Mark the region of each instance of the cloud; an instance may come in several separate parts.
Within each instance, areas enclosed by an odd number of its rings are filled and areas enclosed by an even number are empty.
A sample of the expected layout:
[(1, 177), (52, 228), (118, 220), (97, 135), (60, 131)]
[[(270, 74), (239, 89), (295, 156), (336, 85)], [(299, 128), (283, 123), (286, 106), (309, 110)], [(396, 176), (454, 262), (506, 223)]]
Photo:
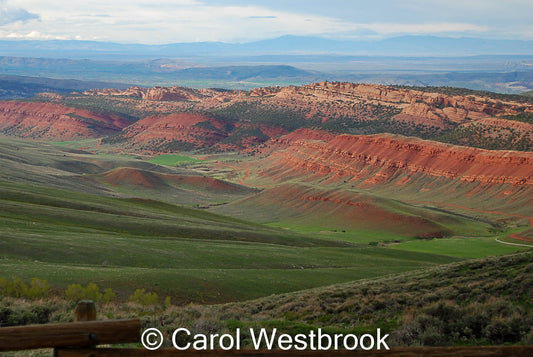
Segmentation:
[(412, 34), (416, 35), (427, 34), (441, 34), (454, 33), (477, 32), (484, 32), (489, 30), (489, 28), (485, 26), (481, 26), (467, 23), (424, 23), (420, 24), (414, 23), (410, 24), (400, 23), (377, 23), (373, 24), (366, 24), (362, 27), (375, 31), (377, 33), (385, 35), (393, 35)]
[[(13, 33), (28, 38), (32, 32), (42, 38), (61, 38), (156, 44), (203, 41), (244, 42), (277, 37), (285, 35), (318, 36), (333, 38), (359, 38), (374, 39), (405, 35), (469, 36), (517, 38), (533, 38), (530, 21), (525, 23), (501, 24), (491, 21), (480, 22), (475, 20), (476, 11), (460, 11), (463, 0), (436, 0), (438, 7), (430, 9), (434, 15), (430, 16), (423, 0), (406, 0), (402, 2), (379, 0), (372, 6), (363, 1), (345, 2), (341, 0), (328, 0), (334, 3), (327, 5), (321, 0), (306, 0), (311, 6), (297, 6), (292, 2), (251, 0), (247, 1), (227, 0), (161, 0), (156, 2), (147, 0), (96, 0), (88, 2), (61, 0), (50, 2), (39, 0), (8, 0), (12, 6), (7, 6), (5, 1), (0, 0), (1, 21), (5, 22), (0, 37)], [(473, 0), (478, 7), (486, 1), (494, 7), (495, 1), (487, 0)], [(446, 1), (452, 2), (459, 10), (453, 11), (444, 5)], [(516, 3), (522, 0), (508, 0)], [(326, 8), (331, 11), (317, 11)], [(41, 21), (28, 21), (37, 18)], [(473, 4), (466, 1), (472, 9)], [(30, 13), (23, 8), (39, 14)]]
[(27, 33), (18, 33), (14, 32), (4, 33), (0, 30), (0, 36), (8, 39), (25, 40), (64, 40), (69, 39), (69, 37), (61, 36), (56, 36), (43, 34), (38, 31), (31, 31)]
[(247, 18), (252, 19), (274, 19), (278, 17), (276, 16), (250, 16)]
[(49, 3), (35, 0), (18, 0), (19, 5), (37, 12), (41, 15), (41, 22), (31, 24), (31, 28), (26, 24), (12, 24), (5, 30), (19, 34), (26, 34), (33, 31), (40, 33), (42, 37), (61, 37), (90, 39), (96, 37), (103, 40), (134, 43), (164, 43), (206, 41), (242, 42), (280, 36), (288, 34), (303, 35), (315, 35), (325, 32), (338, 32), (344, 26), (342, 21), (325, 16), (271, 9), (262, 5), (214, 3), (205, 1), (186, 0), (149, 2), (145, 0), (121, 0), (111, 1), (97, 0), (87, 3), (60, 0)]
[(39, 19), (39, 15), (29, 12), (21, 8), (15, 8), (7, 6), (7, 1), (3, 0), (0, 3), (0, 26), (6, 25), (11, 23), (20, 22), (25, 22), (34, 19)]

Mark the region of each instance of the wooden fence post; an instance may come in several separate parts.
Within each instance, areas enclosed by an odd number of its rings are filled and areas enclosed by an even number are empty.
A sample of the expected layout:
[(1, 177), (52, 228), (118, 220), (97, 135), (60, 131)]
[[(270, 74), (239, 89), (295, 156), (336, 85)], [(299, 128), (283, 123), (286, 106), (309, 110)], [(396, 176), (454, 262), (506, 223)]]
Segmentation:
[[(96, 321), (96, 306), (93, 300), (80, 300), (77, 304), (74, 313), (74, 322)], [(97, 336), (93, 333), (89, 333), (89, 340), (96, 340)], [(54, 348), (54, 357), (58, 357), (59, 350), (56, 348)], [(93, 348), (97, 346), (94, 344), (90, 344), (85, 347), (88, 348)]]
[(82, 300), (78, 302), (78, 303), (75, 310), (75, 317), (74, 319), (76, 322), (81, 321), (92, 321), (96, 320), (96, 309), (95, 304), (93, 301), (89, 300)]

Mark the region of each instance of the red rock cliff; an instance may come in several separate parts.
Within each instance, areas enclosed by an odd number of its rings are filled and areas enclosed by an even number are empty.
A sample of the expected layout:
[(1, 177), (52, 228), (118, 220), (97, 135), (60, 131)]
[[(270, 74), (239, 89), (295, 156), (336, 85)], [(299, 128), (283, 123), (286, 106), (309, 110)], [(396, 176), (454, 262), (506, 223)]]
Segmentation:
[(324, 141), (301, 139), (293, 140), (286, 149), (273, 154), (264, 160), (268, 167), (262, 173), (280, 178), (280, 173), (291, 175), (314, 175), (325, 178), (337, 177), (346, 180), (361, 180), (368, 185), (388, 182), (403, 174), (413, 175), (418, 173), (437, 178), (443, 177), (448, 179), (486, 184), (508, 184), (518, 186), (526, 186), (533, 185), (533, 152), (491, 151), (445, 144), (413, 138), (389, 135), (377, 135), (363, 136), (339, 135), (330, 140)]
[(115, 133), (130, 124), (127, 120), (116, 116), (95, 114), (89, 111), (72, 108), (57, 104), (50, 103), (34, 102), (0, 101), (0, 134), (35, 139), (58, 140), (71, 140), (98, 137)]

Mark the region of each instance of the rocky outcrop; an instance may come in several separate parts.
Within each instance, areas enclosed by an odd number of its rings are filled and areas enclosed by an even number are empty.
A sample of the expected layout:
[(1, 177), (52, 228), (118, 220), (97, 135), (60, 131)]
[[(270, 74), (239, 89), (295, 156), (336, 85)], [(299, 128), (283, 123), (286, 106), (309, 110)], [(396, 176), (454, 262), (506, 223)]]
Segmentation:
[[(248, 118), (246, 108), (256, 108), (261, 111), (286, 112), (294, 113), (309, 120), (316, 127), (326, 127), (340, 132), (358, 133), (391, 132), (428, 138), (437, 137), (460, 126), (472, 122), (507, 115), (516, 115), (524, 113), (533, 113), (533, 105), (494, 98), (474, 95), (451, 95), (411, 89), (378, 85), (329, 82), (322, 82), (302, 86), (272, 87), (256, 88), (248, 92), (207, 89), (193, 89), (178, 87), (158, 87), (150, 88), (132, 87), (124, 91), (101, 90), (85, 92), (92, 95), (109, 95), (121, 98), (126, 101), (130, 98), (139, 98), (145, 100), (136, 104), (138, 110), (167, 112), (190, 111), (224, 111), (226, 108), (242, 120), (254, 123), (256, 112), (251, 110)], [(374, 123), (370, 130), (364, 131), (367, 123)]]
[(123, 130), (120, 134), (104, 139), (103, 144), (119, 144), (123, 147), (136, 151), (153, 152), (179, 152), (202, 148), (223, 151), (239, 150), (254, 147), (272, 138), (283, 134), (287, 131), (278, 127), (260, 124), (253, 124), (244, 122), (224, 121), (213, 116), (194, 113), (175, 113), (177, 114), (151, 116), (140, 120)]
[(138, 121), (127, 128), (115, 137), (109, 138), (103, 143), (122, 143), (124, 146), (138, 150), (157, 152), (165, 152), (182, 151), (211, 146), (226, 137), (227, 124), (219, 120), (199, 114), (183, 113), (151, 116)]
[(316, 98), (317, 101), (336, 103), (341, 108), (345, 102), (356, 103), (364, 102), (377, 105), (394, 107), (401, 110), (399, 118), (403, 120), (408, 116), (416, 118), (422, 123), (426, 120), (433, 121), (440, 121), (445, 125), (452, 123), (458, 124), (473, 120), (477, 120), (491, 116), (504, 115), (515, 115), (522, 112), (533, 112), (533, 106), (528, 104), (497, 100), (489, 97), (453, 95), (449, 95), (377, 85), (328, 82), (323, 82), (300, 87), (289, 87), (281, 89), (276, 95), (280, 97), (292, 98), (296, 95)]
[(156, 101), (174, 101), (193, 100), (197, 98), (193, 90), (188, 89), (176, 86), (170, 87), (161, 87), (157, 86), (152, 88), (146, 88), (134, 86), (124, 90), (119, 90), (109, 89), (85, 91), (84, 94), (89, 95), (100, 95), (123, 96), (138, 98)]
[(139, 88), (137, 91), (141, 98), (149, 100), (161, 101), (176, 100), (190, 100), (195, 97), (189, 93), (185, 90), (179, 87), (174, 86), (170, 88), (158, 87), (147, 89), (142, 92)]
[(176, 86), (168, 87), (163, 87), (157, 86), (150, 88), (134, 86), (125, 90), (107, 89), (96, 89), (83, 92), (84, 95), (99, 96), (106, 96), (125, 97), (138, 98), (150, 101), (194, 101), (207, 100), (208, 104), (211, 98), (217, 99), (212, 103), (219, 103), (229, 96), (236, 96), (234, 95), (241, 92), (239, 91), (220, 91), (209, 89), (195, 89)]
[(324, 141), (301, 139), (293, 140), (285, 150), (274, 153), (264, 160), (262, 166), (268, 166), (260, 173), (283, 181), (284, 177), (307, 176), (330, 180), (352, 181), (364, 186), (391, 182), (407, 175), (403, 182), (409, 181), (409, 177), (419, 174), (426, 177), (443, 178), (459, 181), (493, 185), (533, 186), (533, 152), (493, 151), (456, 146), (418, 139), (389, 135), (378, 135), (362, 136), (340, 135), (330, 140)]
[(116, 116), (96, 114), (86, 110), (77, 109), (53, 103), (33, 102), (1, 101), (0, 106), (0, 134), (4, 135), (34, 139), (55, 140), (73, 140), (99, 137), (116, 133), (131, 123), (127, 120)]
[[(387, 132), (430, 139), (436, 139), (472, 124), (478, 127), (482, 123), (484, 130), (475, 132), (481, 137), (471, 142), (467, 136), (451, 137), (448, 142), (494, 149), (503, 148), (519, 150), (529, 150), (528, 129), (518, 129), (524, 125), (517, 122), (511, 123), (501, 117), (511, 115), (526, 116), (533, 112), (533, 104), (512, 101), (496, 96), (459, 95), (462, 90), (448, 90), (448, 94), (412, 89), (379, 85), (327, 82), (322, 82), (302, 86), (274, 87), (257, 88), (250, 91), (182, 88), (177, 86), (145, 88), (141, 87), (132, 87), (126, 90), (116, 90), (110, 89), (87, 91), (84, 95), (112, 97), (112, 103), (138, 113), (161, 113), (159, 120), (170, 113), (215, 113), (219, 121), (223, 120), (231, 126), (205, 132), (208, 139), (202, 140), (194, 137), (202, 134), (199, 128), (187, 129), (181, 134), (175, 134), (184, 128), (170, 129), (173, 124), (172, 119), (166, 124), (170, 130), (159, 130), (157, 139), (155, 133), (147, 134), (153, 143), (177, 140), (194, 148), (213, 143), (212, 136), (220, 139), (215, 143), (220, 150), (236, 150), (250, 147), (255, 153), (263, 149), (255, 147), (270, 139), (302, 127), (324, 129), (339, 133), (366, 134)], [(489, 141), (498, 139), (501, 134), (511, 138), (502, 146), (495, 146)], [(131, 133), (127, 132), (121, 137), (128, 138)], [(83, 104), (87, 97), (81, 97)], [(89, 137), (97, 135), (89, 132)]]

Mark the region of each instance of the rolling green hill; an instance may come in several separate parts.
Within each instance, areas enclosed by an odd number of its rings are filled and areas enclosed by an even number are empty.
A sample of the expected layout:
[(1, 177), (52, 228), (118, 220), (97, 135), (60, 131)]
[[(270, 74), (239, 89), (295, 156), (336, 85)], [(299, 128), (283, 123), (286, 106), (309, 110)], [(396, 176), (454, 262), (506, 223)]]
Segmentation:
[[(161, 166), (144, 159), (120, 155), (103, 155), (78, 149), (95, 144), (88, 142), (67, 143), (62, 146), (2, 138), (0, 149), (2, 168), (0, 186), (0, 266), (2, 277), (29, 280), (36, 277), (50, 281), (54, 289), (64, 289), (68, 284), (96, 282), (104, 288), (111, 287), (123, 299), (139, 287), (172, 296), (174, 302), (224, 302), (242, 300), (303, 289), (424, 268), (457, 260), (452, 253), (445, 255), (368, 245), (369, 242), (392, 240), (393, 235), (384, 233), (378, 228), (353, 226), (346, 232), (319, 231), (305, 220), (299, 223), (297, 218), (286, 214), (288, 226), (280, 228), (191, 208), (192, 202), (198, 202), (205, 193), (211, 202), (223, 199), (234, 201), (241, 197), (260, 197), (264, 194), (250, 188), (198, 174), (210, 167), (209, 160), (195, 161), (183, 167)], [(420, 215), (419, 210), (377, 198), (377, 207), (413, 216)], [(516, 247), (499, 246), (484, 254), (503, 253), (520, 249)], [(174, 205), (172, 195), (189, 200), (189, 207)], [(446, 214), (434, 213), (431, 219), (445, 221)], [(242, 203), (241, 209), (252, 212), (251, 208)], [(474, 245), (483, 245), (487, 242), (476, 241)], [(209, 171), (210, 175), (217, 176), (217, 171)], [(241, 216), (261, 220), (246, 214)], [(333, 222), (334, 214), (328, 217)]]
[[(213, 305), (164, 306), (159, 304), (150, 307), (132, 303), (105, 303), (99, 305), (98, 314), (107, 318), (124, 318), (142, 314), (144, 328), (155, 327), (169, 337), (177, 327), (187, 328), (193, 333), (235, 334), (237, 327), (242, 330), (242, 346), (251, 347), (249, 328), (271, 331), (274, 327), (281, 333), (293, 335), (322, 329), (325, 334), (374, 334), (379, 327), (383, 335), (389, 334), (386, 340), (391, 349), (398, 346), (463, 346), (527, 344), (533, 343), (532, 324), (532, 272), (533, 252), (529, 252), (450, 263), (408, 272), (399, 272), (375, 278), (368, 278), (304, 290), (273, 295), (247, 301)], [(22, 299), (4, 298), (5, 305), (0, 316), (8, 325), (30, 321), (44, 323), (54, 321), (70, 321), (72, 305), (69, 301), (57, 298), (50, 301), (37, 300), (30, 303)], [(124, 270), (123, 279), (136, 277), (137, 271)], [(188, 284), (207, 283), (201, 280), (189, 280)], [(100, 272), (90, 269), (96, 279), (101, 276)], [(377, 258), (376, 251), (370, 251), (368, 257)], [(176, 276), (176, 272), (170, 271), (165, 277)], [(234, 288), (242, 288), (243, 284), (236, 284)], [(375, 261), (362, 259), (366, 263)], [(88, 267), (78, 267), (80, 271)], [(288, 274), (283, 278), (288, 282)], [(217, 290), (221, 286), (211, 286)], [(62, 276), (67, 273), (57, 272)]]
[(340, 241), (309, 237), (203, 211), (173, 205), (153, 200), (112, 198), (2, 181), (0, 185), (0, 233), (2, 248), (0, 266), (4, 277), (28, 279), (35, 277), (49, 280), (53, 286), (62, 287), (74, 283), (98, 282), (103, 286), (112, 288), (123, 295), (141, 287), (163, 292), (182, 302), (221, 302), (245, 299), (317, 286), (426, 267), (455, 260), (451, 257), (425, 253), (399, 252), (388, 249), (360, 247)]
[[(250, 327), (278, 328), (281, 333), (297, 334), (321, 328), (330, 333), (374, 333), (377, 327), (391, 334), (388, 340), (392, 346), (407, 345), (415, 346), (450, 345), (485, 345), (522, 342), (528, 344), (532, 342), (532, 273), (533, 252), (454, 263), (411, 273), (398, 274), (390, 277), (340, 284), (298, 292), (263, 298), (247, 302), (209, 307), (188, 308), (177, 309), (170, 318), (180, 316), (182, 326), (200, 319), (206, 324), (212, 322), (219, 332)], [(224, 321), (214, 321), (222, 316)], [(190, 320), (185, 316), (197, 316)], [(170, 322), (169, 331), (174, 327)], [(159, 325), (153, 320), (152, 325)]]

